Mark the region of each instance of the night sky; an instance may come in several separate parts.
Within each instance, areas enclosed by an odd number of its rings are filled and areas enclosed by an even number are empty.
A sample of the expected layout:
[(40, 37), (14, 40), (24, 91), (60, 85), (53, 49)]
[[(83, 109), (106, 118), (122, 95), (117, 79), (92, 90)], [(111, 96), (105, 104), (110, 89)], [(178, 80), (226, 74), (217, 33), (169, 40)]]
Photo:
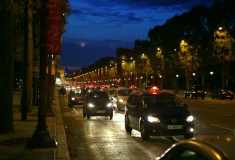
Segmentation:
[(141, 40), (148, 40), (148, 31), (155, 26), (164, 24), (169, 19), (176, 15), (179, 15), (185, 12), (190, 11), (192, 7), (202, 4), (210, 7), (214, 0), (70, 0), (70, 5), (72, 10), (68, 19), (68, 23), (65, 27), (68, 31), (62, 35), (62, 49), (60, 63), (60, 67), (86, 67), (104, 57), (109, 56), (116, 57), (116, 48), (128, 48), (132, 49), (134, 46), (134, 41), (138, 39)]

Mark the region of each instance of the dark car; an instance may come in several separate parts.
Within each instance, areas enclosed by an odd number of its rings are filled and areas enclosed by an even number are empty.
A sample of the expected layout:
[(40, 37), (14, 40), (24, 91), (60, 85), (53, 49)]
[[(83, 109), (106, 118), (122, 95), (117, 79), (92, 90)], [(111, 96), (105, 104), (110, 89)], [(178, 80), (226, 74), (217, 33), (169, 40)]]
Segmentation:
[(211, 95), (212, 99), (217, 98), (222, 100), (227, 99), (233, 100), (234, 96), (234, 93), (232, 91), (223, 89), (216, 89), (212, 91)]
[(183, 104), (179, 98), (174, 94), (170, 92), (162, 91), (147, 92), (143, 91), (138, 91), (131, 93), (127, 101), (125, 111), (125, 128), (128, 133), (131, 133), (132, 129), (137, 130), (141, 132), (141, 138), (145, 140), (149, 139), (151, 135), (154, 136), (164, 136), (169, 137), (173, 136), (182, 135), (186, 138), (192, 138), (194, 129), (194, 120), (192, 115), (187, 109), (187, 105)]
[(87, 119), (90, 119), (90, 116), (108, 116), (110, 117), (110, 121), (113, 117), (113, 106), (112, 102), (109, 97), (108, 93), (105, 91), (101, 91), (98, 90), (94, 91), (87, 93), (84, 104), (83, 109), (83, 117), (87, 117)]
[(202, 97), (200, 98), (204, 99), (206, 95), (205, 87), (201, 85), (192, 85), (192, 86), (186, 89), (185, 89), (184, 93), (184, 97), (187, 98), (189, 96), (191, 98), (195, 98)]
[(182, 140), (174, 144), (168, 149), (160, 156), (154, 159), (157, 160), (234, 160), (235, 158), (234, 147), (235, 149), (235, 141), (234, 136), (215, 136), (217, 137), (211, 136), (213, 137), (206, 137), (187, 140)]
[(69, 107), (73, 107), (73, 105), (81, 105), (83, 104), (85, 99), (86, 91), (81, 89), (74, 89), (70, 90), (70, 91), (68, 95), (68, 105)]

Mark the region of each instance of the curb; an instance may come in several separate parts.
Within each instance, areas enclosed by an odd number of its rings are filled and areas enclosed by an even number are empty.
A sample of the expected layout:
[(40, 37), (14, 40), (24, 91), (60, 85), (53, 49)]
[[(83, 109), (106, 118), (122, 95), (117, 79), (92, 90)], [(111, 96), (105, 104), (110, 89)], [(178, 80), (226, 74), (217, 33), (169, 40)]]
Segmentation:
[(69, 160), (69, 156), (67, 144), (66, 136), (64, 128), (64, 125), (61, 112), (60, 107), (58, 96), (58, 92), (56, 88), (55, 87), (54, 93), (55, 95), (53, 101), (52, 99), (53, 105), (53, 107), (55, 111), (55, 118), (56, 116), (55, 125), (55, 132), (57, 144), (56, 150), (55, 148), (54, 152), (55, 156), (54, 156), (56, 160)]

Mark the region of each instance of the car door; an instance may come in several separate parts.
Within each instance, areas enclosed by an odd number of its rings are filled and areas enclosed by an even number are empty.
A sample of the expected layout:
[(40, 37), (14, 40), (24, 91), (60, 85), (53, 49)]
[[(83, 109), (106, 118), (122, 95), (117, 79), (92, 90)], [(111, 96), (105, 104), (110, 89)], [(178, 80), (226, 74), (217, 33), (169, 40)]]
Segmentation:
[(141, 97), (139, 95), (135, 95), (135, 97), (133, 101), (133, 106), (132, 115), (132, 119), (133, 123), (132, 124), (136, 127), (134, 128), (139, 128), (139, 121), (141, 114), (142, 108), (142, 104)]

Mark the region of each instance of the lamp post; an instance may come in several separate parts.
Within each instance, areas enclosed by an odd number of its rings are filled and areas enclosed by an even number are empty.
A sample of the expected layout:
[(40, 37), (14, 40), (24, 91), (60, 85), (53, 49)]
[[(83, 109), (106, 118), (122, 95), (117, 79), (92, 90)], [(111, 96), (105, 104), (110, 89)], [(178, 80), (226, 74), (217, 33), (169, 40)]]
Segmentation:
[(179, 75), (177, 74), (176, 73), (175, 82), (175, 90), (177, 93), (178, 89), (178, 79)]
[(213, 88), (213, 71), (210, 71), (210, 73), (211, 77), (210, 75), (211, 81), (211, 91)]
[(157, 58), (160, 58), (161, 60), (161, 67), (162, 65), (161, 69), (162, 75), (159, 76), (161, 80), (161, 89), (163, 89), (163, 78), (165, 74), (164, 71), (165, 73), (165, 68), (164, 55), (163, 56), (161, 48), (158, 47), (157, 49), (157, 53), (156, 54)]

